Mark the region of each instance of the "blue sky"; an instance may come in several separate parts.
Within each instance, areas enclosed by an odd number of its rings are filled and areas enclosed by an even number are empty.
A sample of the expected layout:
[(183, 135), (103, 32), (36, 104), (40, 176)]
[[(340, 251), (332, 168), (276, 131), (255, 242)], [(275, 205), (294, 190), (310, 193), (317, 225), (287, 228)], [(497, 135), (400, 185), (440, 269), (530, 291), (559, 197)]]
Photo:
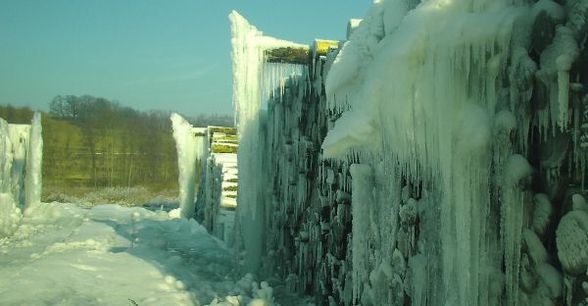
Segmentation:
[(344, 39), (347, 21), (351, 18), (362, 18), (371, 4), (371, 0), (250, 0), (0, 0), (0, 105), (10, 104), (46, 110), (49, 101), (58, 94), (88, 94), (115, 100), (124, 105), (143, 110), (158, 109), (178, 111), (188, 115), (203, 113), (231, 113), (232, 84), (230, 54), (230, 31), (228, 14), (234, 9), (267, 35), (302, 43), (310, 43), (315, 38)]

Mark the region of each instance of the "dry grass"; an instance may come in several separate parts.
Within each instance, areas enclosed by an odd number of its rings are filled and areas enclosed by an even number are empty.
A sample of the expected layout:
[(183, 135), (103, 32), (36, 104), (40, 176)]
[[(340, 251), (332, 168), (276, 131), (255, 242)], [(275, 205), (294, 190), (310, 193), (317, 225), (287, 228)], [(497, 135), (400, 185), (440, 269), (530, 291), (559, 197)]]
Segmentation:
[(54, 202), (75, 203), (85, 207), (90, 207), (101, 204), (117, 204), (123, 206), (139, 206), (150, 205), (156, 203), (172, 203), (177, 202), (177, 197), (178, 193), (177, 189), (170, 189), (157, 191), (153, 191), (141, 186), (128, 188), (124, 187), (109, 187), (96, 189), (87, 187), (69, 188), (65, 190), (58, 188), (45, 188), (43, 199), (44, 202)]

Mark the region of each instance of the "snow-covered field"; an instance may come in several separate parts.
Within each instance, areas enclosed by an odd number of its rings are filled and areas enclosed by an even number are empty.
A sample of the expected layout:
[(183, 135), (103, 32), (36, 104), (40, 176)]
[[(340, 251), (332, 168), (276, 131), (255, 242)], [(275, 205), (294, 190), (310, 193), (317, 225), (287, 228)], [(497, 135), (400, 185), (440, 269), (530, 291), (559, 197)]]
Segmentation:
[(263, 281), (260, 287), (250, 275), (240, 276), (234, 255), (221, 241), (209, 235), (203, 227), (194, 220), (172, 218), (167, 212), (154, 212), (141, 208), (127, 208), (115, 205), (101, 205), (88, 210), (72, 204), (54, 203), (38, 204), (28, 209), (26, 214), (14, 235), (0, 240), (0, 305), (237, 305), (272, 305), (272, 289)]

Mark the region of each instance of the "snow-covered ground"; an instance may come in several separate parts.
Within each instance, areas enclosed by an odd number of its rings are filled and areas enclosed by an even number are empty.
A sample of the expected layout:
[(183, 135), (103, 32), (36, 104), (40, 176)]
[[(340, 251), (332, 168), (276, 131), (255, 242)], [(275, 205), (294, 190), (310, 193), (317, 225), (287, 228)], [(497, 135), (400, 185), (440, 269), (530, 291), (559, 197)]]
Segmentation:
[(219, 240), (209, 235), (203, 227), (194, 220), (172, 218), (166, 211), (155, 212), (140, 208), (128, 208), (115, 205), (101, 205), (88, 210), (72, 204), (55, 203), (33, 205), (27, 212), (14, 235), (0, 240), (0, 305), (246, 305), (273, 305), (271, 288), (263, 281), (259, 286), (250, 275), (240, 276), (232, 251)]

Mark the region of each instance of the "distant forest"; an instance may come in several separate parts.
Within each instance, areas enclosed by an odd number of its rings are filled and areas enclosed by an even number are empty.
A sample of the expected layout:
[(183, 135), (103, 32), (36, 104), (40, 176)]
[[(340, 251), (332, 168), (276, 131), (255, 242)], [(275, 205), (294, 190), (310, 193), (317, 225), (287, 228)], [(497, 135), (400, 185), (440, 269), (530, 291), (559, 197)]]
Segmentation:
[[(68, 95), (55, 97), (49, 104), (49, 113), (44, 113), (42, 118), (44, 146), (43, 159), (43, 181), (44, 195), (50, 193), (79, 194), (106, 187), (129, 187), (142, 186), (155, 193), (177, 189), (177, 160), (169, 113), (164, 111), (155, 111), (141, 112), (106, 99), (87, 95), (80, 96)], [(0, 106), (0, 117), (11, 123), (30, 123), (33, 112), (29, 107)], [(210, 125), (233, 126), (233, 117), (228, 115), (201, 115), (194, 117), (185, 116), (194, 126), (206, 126)]]

